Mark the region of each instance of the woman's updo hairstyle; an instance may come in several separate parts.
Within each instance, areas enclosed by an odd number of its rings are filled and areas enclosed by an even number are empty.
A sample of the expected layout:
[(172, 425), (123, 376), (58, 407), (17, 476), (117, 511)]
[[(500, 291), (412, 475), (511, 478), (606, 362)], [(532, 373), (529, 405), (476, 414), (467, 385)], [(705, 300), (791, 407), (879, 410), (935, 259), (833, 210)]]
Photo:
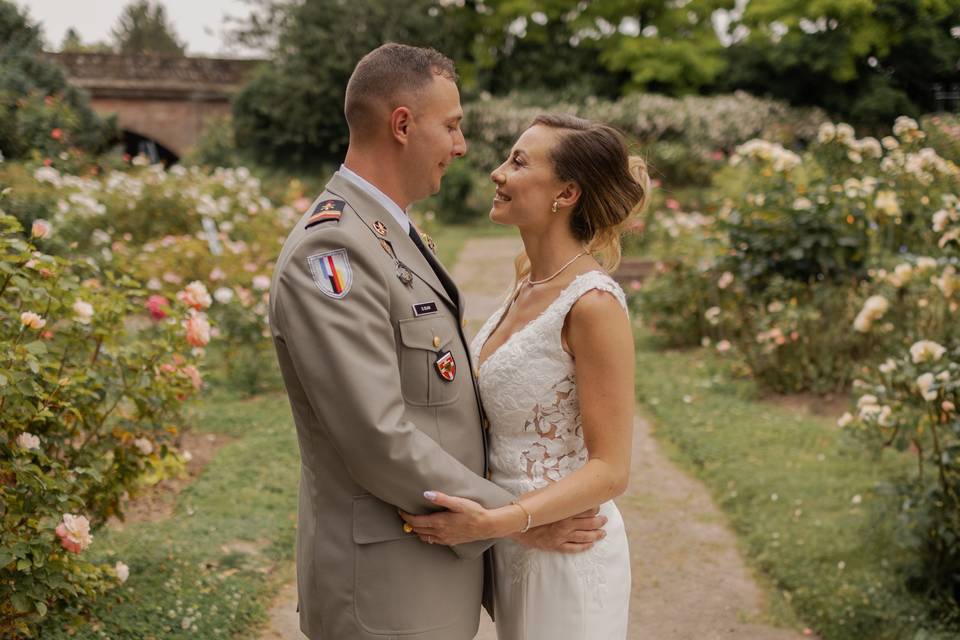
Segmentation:
[[(649, 198), (650, 182), (645, 161), (639, 156), (630, 156), (624, 134), (611, 126), (564, 114), (544, 114), (536, 117), (530, 126), (540, 125), (560, 130), (561, 135), (551, 151), (550, 158), (557, 176), (562, 181), (576, 182), (581, 190), (581, 195), (572, 213), (570, 224), (574, 236), (584, 244), (606, 270), (613, 271), (619, 264), (621, 256), (620, 238), (630, 218), (644, 210)], [(530, 270), (525, 255), (518, 259), (518, 281)]]

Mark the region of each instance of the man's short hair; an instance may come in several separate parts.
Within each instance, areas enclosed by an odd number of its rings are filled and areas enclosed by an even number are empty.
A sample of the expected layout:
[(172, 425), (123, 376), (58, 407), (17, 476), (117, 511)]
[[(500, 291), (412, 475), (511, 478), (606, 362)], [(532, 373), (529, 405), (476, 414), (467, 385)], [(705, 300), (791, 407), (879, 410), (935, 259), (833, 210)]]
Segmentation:
[(345, 115), (351, 134), (363, 137), (374, 131), (379, 117), (392, 111), (431, 82), (434, 76), (438, 75), (455, 82), (458, 80), (453, 61), (433, 48), (423, 48), (395, 43), (386, 43), (365, 55), (357, 64), (347, 84), (345, 99)]

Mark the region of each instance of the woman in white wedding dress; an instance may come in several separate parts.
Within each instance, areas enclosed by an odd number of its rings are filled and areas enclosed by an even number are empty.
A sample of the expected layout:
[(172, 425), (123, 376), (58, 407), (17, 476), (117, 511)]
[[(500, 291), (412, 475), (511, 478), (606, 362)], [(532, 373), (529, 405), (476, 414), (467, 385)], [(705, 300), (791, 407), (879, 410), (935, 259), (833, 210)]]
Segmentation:
[[(496, 624), (499, 640), (601, 640), (626, 638), (630, 584), (630, 559), (623, 521), (612, 499), (626, 489), (630, 465), (634, 399), (634, 349), (624, 293), (604, 268), (613, 268), (620, 258), (620, 234), (625, 222), (645, 205), (650, 185), (643, 162), (629, 156), (623, 136), (613, 128), (570, 116), (540, 116), (517, 140), (507, 160), (490, 175), (498, 187), (490, 215), (493, 222), (518, 226), (525, 249), (517, 261), (517, 284), (500, 309), (489, 318), (473, 341), (471, 349), (489, 427), (489, 465), (492, 480), (518, 497), (513, 504), (490, 511), (471, 501), (430, 490), (426, 496), (448, 510), (425, 516), (402, 515), (425, 542), (455, 544), (480, 539), (501, 538), (494, 547)], [(579, 514), (598, 505), (606, 519), (605, 537), (595, 543), (568, 544), (568, 553), (535, 550), (510, 540), (531, 528)]]

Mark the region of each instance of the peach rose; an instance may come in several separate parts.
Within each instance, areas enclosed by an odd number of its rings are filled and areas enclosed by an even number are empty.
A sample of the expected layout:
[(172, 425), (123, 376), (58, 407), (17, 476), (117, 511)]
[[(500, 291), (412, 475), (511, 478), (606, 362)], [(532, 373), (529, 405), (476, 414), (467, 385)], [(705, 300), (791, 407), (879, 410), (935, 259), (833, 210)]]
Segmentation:
[(90, 533), (90, 527), (88, 519), (83, 515), (64, 514), (62, 522), (55, 529), (56, 535), (60, 538), (62, 546), (67, 550), (74, 553), (79, 553), (89, 546), (93, 542), (93, 537)]
[(188, 343), (194, 347), (204, 347), (209, 343), (210, 337), (210, 326), (205, 315), (194, 311), (184, 323), (186, 330), (186, 338)]

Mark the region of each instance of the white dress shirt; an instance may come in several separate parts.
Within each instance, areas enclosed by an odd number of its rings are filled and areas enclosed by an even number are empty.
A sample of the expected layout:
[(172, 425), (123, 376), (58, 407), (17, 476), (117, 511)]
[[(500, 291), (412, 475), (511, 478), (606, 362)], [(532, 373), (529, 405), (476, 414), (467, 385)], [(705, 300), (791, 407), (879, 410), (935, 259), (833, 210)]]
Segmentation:
[(341, 164), (339, 174), (350, 181), (373, 197), (393, 216), (404, 231), (409, 234), (410, 228), (410, 221), (405, 211), (387, 195), (374, 185), (359, 175), (348, 168), (345, 164)]

